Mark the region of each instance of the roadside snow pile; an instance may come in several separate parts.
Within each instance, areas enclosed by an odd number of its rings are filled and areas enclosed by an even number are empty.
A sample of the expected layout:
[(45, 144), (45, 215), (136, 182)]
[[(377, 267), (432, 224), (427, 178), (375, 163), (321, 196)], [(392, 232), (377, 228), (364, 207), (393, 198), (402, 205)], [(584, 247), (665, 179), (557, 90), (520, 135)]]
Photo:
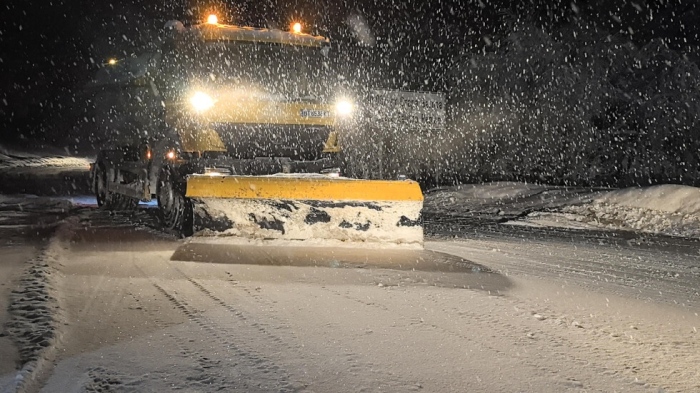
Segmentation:
[(427, 215), (450, 216), (470, 216), (515, 225), (584, 229), (627, 230), (676, 236), (700, 238), (700, 188), (675, 185), (666, 185), (618, 190), (599, 190), (501, 182), (497, 183), (467, 185), (431, 190), (426, 193), (423, 212)]
[(0, 169), (23, 168), (44, 168), (49, 167), (54, 168), (58, 167), (63, 168), (71, 167), (72, 168), (88, 168), (92, 160), (87, 158), (66, 156), (52, 152), (44, 152), (37, 154), (16, 150), (8, 149), (7, 147), (0, 145)]
[(596, 202), (665, 212), (689, 215), (696, 215), (700, 214), (700, 188), (677, 185), (662, 185), (644, 188), (632, 188), (614, 191), (606, 193), (596, 198)]
[(20, 355), (21, 367), (17, 373), (14, 380), (16, 391), (32, 391), (41, 374), (50, 367), (54, 359), (55, 345), (60, 336), (60, 328), (63, 324), (60, 313), (56, 277), (60, 259), (73, 233), (69, 224), (67, 223), (58, 228), (56, 234), (38, 256), (29, 262), (18, 287), (11, 292), (9, 311), (11, 318), (6, 325), (8, 334), (16, 344)]
[(91, 160), (87, 158), (73, 157), (42, 157), (24, 158), (10, 157), (0, 154), (0, 169), (25, 168), (44, 168), (48, 167), (75, 168), (88, 168), (91, 162)]
[(547, 186), (523, 183), (505, 182), (497, 182), (493, 183), (465, 185), (429, 190), (426, 194), (424, 204), (424, 212), (429, 214), (466, 215), (495, 215), (510, 217), (520, 217), (534, 211), (554, 209), (563, 206), (590, 202), (597, 193), (590, 189)]
[(693, 237), (700, 237), (700, 188), (676, 185), (663, 185), (644, 188), (632, 188), (608, 192), (598, 196), (590, 203), (578, 206), (569, 206), (562, 209), (562, 213), (574, 214), (583, 217), (583, 221), (589, 224), (605, 228), (626, 229), (645, 232), (658, 233), (674, 236)]

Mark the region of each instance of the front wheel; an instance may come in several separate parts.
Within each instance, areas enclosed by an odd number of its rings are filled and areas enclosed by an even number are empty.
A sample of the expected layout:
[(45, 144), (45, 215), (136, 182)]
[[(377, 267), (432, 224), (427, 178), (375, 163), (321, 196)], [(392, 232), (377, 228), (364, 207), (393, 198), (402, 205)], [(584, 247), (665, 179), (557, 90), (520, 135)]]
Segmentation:
[(156, 190), (157, 199), (159, 210), (159, 217), (161, 224), (165, 229), (176, 231), (185, 236), (191, 235), (192, 230), (191, 209), (191, 205), (189, 201), (185, 196), (185, 184), (178, 177), (171, 168), (163, 167), (159, 173)]

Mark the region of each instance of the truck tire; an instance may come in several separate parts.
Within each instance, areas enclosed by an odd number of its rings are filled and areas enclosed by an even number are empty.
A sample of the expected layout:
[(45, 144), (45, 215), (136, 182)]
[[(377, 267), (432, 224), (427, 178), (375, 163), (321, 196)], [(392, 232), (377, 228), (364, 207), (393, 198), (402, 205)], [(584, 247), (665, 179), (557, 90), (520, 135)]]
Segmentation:
[(111, 196), (107, 188), (107, 172), (105, 168), (102, 164), (97, 164), (95, 171), (95, 182), (94, 187), (96, 199), (98, 206), (99, 207), (107, 209), (111, 203)]
[(112, 193), (112, 210), (117, 211), (134, 211), (138, 206), (139, 201), (137, 199), (129, 197), (124, 195)]
[(156, 189), (156, 193), (158, 205), (158, 214), (161, 224), (166, 230), (175, 231), (184, 236), (190, 236), (192, 233), (192, 209), (190, 201), (185, 196), (186, 184), (172, 168), (167, 167), (163, 167), (159, 173)]
[(130, 197), (109, 191), (108, 184), (108, 180), (115, 177), (111, 171), (105, 168), (104, 164), (99, 164), (96, 170), (95, 183), (94, 189), (98, 207), (112, 211), (132, 211), (136, 209), (138, 205), (138, 200)]

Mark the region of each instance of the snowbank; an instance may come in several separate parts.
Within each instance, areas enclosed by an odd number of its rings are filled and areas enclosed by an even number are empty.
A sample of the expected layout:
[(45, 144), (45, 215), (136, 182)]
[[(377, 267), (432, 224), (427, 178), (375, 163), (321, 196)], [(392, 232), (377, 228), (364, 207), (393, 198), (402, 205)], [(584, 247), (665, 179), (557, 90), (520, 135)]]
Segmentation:
[(89, 168), (91, 160), (87, 158), (73, 157), (47, 157), (25, 158), (21, 158), (9, 157), (4, 155), (0, 155), (0, 169), (21, 168), (44, 168), (49, 167), (72, 168)]
[(53, 152), (46, 152), (37, 154), (11, 149), (4, 146), (0, 145), (0, 170), (4, 169), (19, 168), (44, 168), (48, 167), (71, 168), (89, 168), (90, 163), (94, 160), (88, 158), (67, 156)]
[(60, 195), (77, 195), (90, 193), (90, 163), (94, 160), (84, 157), (74, 157), (68, 156), (57, 148), (41, 147), (31, 153), (13, 150), (0, 145), (0, 194), (32, 194), (53, 196)]
[(631, 188), (604, 193), (597, 197), (590, 203), (578, 206), (570, 206), (562, 210), (565, 213), (572, 213), (582, 217), (581, 221), (603, 228), (622, 229), (676, 236), (700, 238), (700, 188), (675, 185), (662, 185), (644, 188)]
[(66, 222), (59, 227), (54, 236), (38, 256), (27, 263), (27, 268), (21, 278), (21, 284), (11, 292), (9, 308), (10, 320), (6, 326), (8, 334), (18, 347), (21, 365), (14, 378), (15, 391), (27, 391), (38, 390), (37, 383), (53, 364), (57, 343), (61, 335), (61, 327), (65, 324), (60, 309), (60, 302), (56, 281), (57, 267), (72, 235), (72, 226), (74, 222)]
[(621, 206), (688, 215), (700, 215), (700, 188), (677, 185), (661, 185), (644, 188), (631, 188), (609, 192), (602, 195), (595, 199), (595, 202)]
[(506, 182), (495, 182), (495, 183), (464, 185), (431, 190), (426, 193), (424, 205), (424, 212), (438, 214), (461, 215), (465, 213), (483, 215), (495, 214), (507, 217), (518, 217), (523, 216), (533, 211), (553, 209), (558, 207), (588, 202), (592, 201), (597, 192), (591, 189), (548, 186), (522, 183)]
[(700, 238), (700, 188), (675, 185), (665, 185), (617, 190), (603, 190), (577, 189), (517, 183), (493, 183), (480, 185), (464, 185), (427, 192), (424, 211), (428, 214), (449, 215), (492, 215), (509, 224), (586, 229), (627, 230), (685, 237)]

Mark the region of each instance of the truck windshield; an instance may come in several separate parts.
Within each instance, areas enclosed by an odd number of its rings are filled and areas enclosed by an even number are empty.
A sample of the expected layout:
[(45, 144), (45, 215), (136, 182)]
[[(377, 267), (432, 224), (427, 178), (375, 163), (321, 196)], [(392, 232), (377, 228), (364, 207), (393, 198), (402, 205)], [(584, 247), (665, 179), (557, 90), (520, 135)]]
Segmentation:
[(195, 57), (196, 65), (201, 77), (208, 79), (209, 83), (251, 83), (259, 86), (270, 92), (283, 95), (289, 99), (300, 99), (308, 97), (325, 96), (328, 89), (328, 79), (327, 48), (311, 47), (270, 43), (236, 41), (238, 42), (209, 42), (205, 44), (200, 55)]

